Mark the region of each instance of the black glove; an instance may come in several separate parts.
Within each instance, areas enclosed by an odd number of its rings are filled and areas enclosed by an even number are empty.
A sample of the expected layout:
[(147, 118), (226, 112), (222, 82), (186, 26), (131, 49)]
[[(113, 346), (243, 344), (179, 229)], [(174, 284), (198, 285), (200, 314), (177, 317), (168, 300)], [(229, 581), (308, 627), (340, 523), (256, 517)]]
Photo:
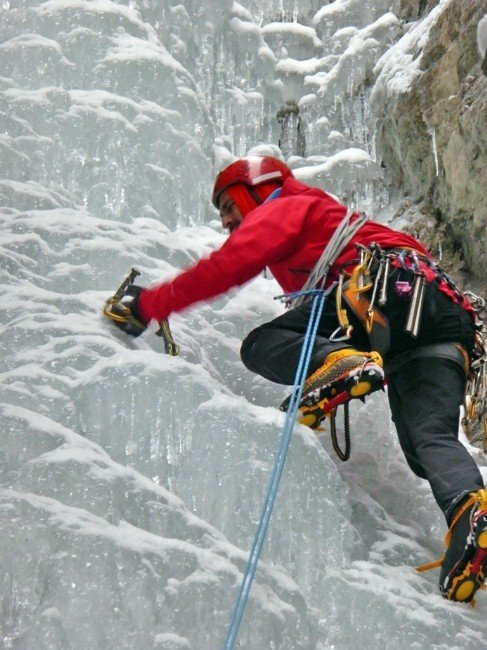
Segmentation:
[(145, 330), (148, 326), (141, 318), (137, 306), (138, 298), (143, 288), (136, 285), (129, 285), (117, 302), (112, 304), (110, 312), (117, 318), (112, 318), (113, 322), (123, 331), (130, 336), (139, 337)]

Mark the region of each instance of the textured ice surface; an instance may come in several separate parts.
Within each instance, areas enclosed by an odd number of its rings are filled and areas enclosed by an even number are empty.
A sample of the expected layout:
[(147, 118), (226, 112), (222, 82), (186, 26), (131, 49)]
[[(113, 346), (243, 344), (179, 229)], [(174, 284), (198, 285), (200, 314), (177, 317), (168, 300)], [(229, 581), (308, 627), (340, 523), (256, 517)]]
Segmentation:
[[(183, 352), (179, 358), (167, 357), (153, 329), (138, 340), (129, 340), (101, 317), (101, 305), (133, 264), (142, 272), (141, 284), (166, 279), (225, 241), (208, 199), (212, 176), (223, 164), (248, 151), (276, 154), (278, 141), (299, 178), (322, 186), (360, 208), (375, 212), (387, 201), (387, 185), (375, 156), (369, 80), (381, 71), (376, 93), (401, 91), (401, 60), (411, 61), (435, 15), (408, 30), (395, 15), (398, 2), (340, 0), (330, 3), (308, 0), (113, 2), (109, 0), (10, 0), (0, 4), (0, 243), (2, 250), (0, 306), (1, 390), (0, 477), (0, 629), (3, 648), (52, 650), (114, 648), (214, 649), (222, 642), (263, 499), (283, 417), (276, 408), (287, 391), (247, 372), (238, 359), (239, 343), (249, 329), (283, 311), (272, 297), (281, 292), (272, 278), (259, 277), (240, 291), (172, 318), (171, 325)], [(427, 487), (407, 470), (390, 425), (384, 395), (353, 408), (353, 454), (346, 466), (336, 461), (326, 434), (318, 438), (306, 428), (296, 426), (263, 556), (237, 643), (241, 648), (348, 650), (355, 645), (382, 648), (479, 648), (487, 643), (485, 597), (475, 609), (444, 603), (437, 594), (435, 574), (416, 575), (411, 567), (440, 555), (444, 525)]]

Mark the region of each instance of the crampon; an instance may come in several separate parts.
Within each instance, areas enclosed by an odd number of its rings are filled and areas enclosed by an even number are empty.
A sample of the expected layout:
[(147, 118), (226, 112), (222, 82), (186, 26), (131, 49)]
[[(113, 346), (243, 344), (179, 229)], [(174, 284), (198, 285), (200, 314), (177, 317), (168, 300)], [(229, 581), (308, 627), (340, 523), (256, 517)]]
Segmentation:
[(443, 597), (449, 600), (475, 604), (474, 596), (478, 590), (485, 588), (485, 582), (487, 575), (487, 490), (483, 489), (473, 493), (469, 497), (457, 512), (454, 518), (445, 538), (446, 552), (442, 559), (417, 568), (420, 572), (435, 568), (441, 567), (439, 587)]
[[(358, 398), (364, 401), (366, 396), (384, 387), (384, 373), (382, 367), (382, 359), (377, 352), (366, 353), (347, 348), (329, 354), (322, 366), (307, 379), (303, 387), (303, 396), (300, 403), (298, 421), (316, 431), (320, 430), (322, 422), (328, 417), (330, 421), (332, 443), (337, 454), (341, 460), (348, 460), (350, 453), (350, 440), (348, 403), (353, 399)], [(341, 449), (337, 441), (336, 424), (336, 415), (337, 407), (344, 405), (345, 425), (344, 429), (345, 443), (345, 450)], [(280, 406), (281, 410), (286, 411), (290, 401), (290, 396)]]
[[(300, 411), (303, 418), (308, 418), (309, 422), (302, 422), (315, 429), (324, 417), (340, 406), (356, 398), (363, 399), (368, 395), (384, 387), (384, 373), (382, 367), (382, 360), (379, 354), (375, 352), (360, 352), (347, 348), (330, 353), (321, 367), (307, 379), (303, 387), (303, 394), (300, 404)], [(281, 411), (286, 411), (289, 404), (290, 396), (280, 406)]]

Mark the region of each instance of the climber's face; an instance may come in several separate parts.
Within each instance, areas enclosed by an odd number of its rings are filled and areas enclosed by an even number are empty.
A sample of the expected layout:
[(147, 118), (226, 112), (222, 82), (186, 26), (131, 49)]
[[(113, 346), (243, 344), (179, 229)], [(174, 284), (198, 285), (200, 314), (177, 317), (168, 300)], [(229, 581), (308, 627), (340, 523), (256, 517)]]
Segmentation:
[(237, 206), (226, 191), (224, 191), (221, 196), (220, 201), (220, 215), (223, 228), (227, 229), (231, 232), (237, 228), (243, 220), (243, 216)]

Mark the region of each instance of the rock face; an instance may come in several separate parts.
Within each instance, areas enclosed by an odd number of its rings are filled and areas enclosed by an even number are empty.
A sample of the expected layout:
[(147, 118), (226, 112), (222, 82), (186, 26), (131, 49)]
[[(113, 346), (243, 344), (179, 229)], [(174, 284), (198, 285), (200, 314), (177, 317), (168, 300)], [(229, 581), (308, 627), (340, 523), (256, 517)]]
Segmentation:
[(406, 92), (400, 93), (384, 105), (379, 127), (378, 139), (384, 162), (399, 178), (413, 201), (420, 202), (436, 215), (441, 230), (448, 233), (449, 247), (460, 251), (465, 269), (477, 279), (477, 286), (484, 290), (487, 285), (485, 270), (487, 266), (487, 209), (485, 199), (487, 192), (487, 78), (482, 74), (476, 39), (478, 22), (485, 13), (485, 0), (452, 0), (439, 15), (431, 29), (419, 61), (419, 71)]
[(433, 9), (438, 4), (439, 0), (401, 0), (398, 13), (399, 16), (407, 20), (415, 20), (423, 16)]

